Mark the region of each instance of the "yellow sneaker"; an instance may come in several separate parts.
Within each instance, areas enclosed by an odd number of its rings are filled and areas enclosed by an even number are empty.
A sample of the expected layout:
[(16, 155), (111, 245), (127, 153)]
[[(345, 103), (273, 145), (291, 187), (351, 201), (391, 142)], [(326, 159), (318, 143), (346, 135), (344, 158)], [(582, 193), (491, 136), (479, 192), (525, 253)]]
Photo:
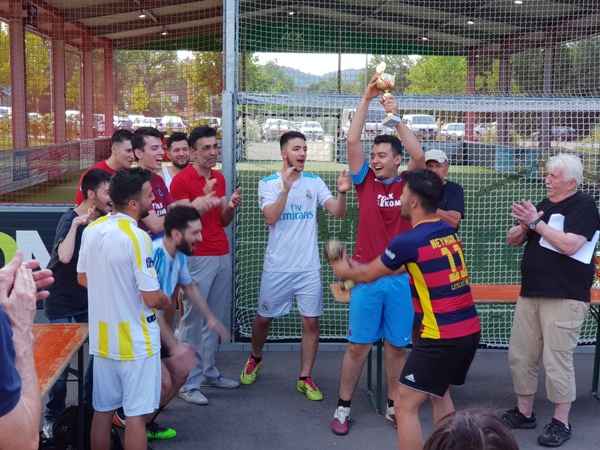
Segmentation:
[(240, 378), (240, 382), (245, 385), (249, 385), (255, 382), (263, 361), (257, 362), (251, 354), (247, 360), (241, 373)]
[(319, 401), (323, 400), (323, 394), (313, 381), (312, 377), (308, 377), (304, 380), (298, 379), (296, 386), (297, 391), (305, 395), (308, 400), (315, 401)]

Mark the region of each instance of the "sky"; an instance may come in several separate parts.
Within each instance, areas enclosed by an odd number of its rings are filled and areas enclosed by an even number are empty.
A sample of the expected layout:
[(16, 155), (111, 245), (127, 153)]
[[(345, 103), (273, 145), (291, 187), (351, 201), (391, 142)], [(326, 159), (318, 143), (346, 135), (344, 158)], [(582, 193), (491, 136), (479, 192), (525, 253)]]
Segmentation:
[[(338, 54), (324, 54), (320, 53), (316, 54), (296, 53), (255, 53), (260, 64), (264, 64), (268, 62), (275, 62), (280, 66), (290, 67), (301, 70), (306, 73), (317, 75), (321, 75), (332, 72), (337, 71), (338, 67)], [(342, 54), (341, 69), (365, 69), (366, 55), (362, 54)]]
[[(321, 75), (332, 72), (337, 71), (338, 67), (338, 54), (325, 54), (319, 53), (315, 54), (301, 53), (255, 53), (260, 64), (265, 64), (268, 62), (275, 62), (280, 66), (295, 68), (304, 72), (316, 75)], [(362, 54), (342, 54), (342, 70), (347, 69), (364, 69), (365, 65), (366, 55)], [(178, 51), (178, 55), (179, 59), (185, 59), (192, 56), (192, 52), (186, 51)]]

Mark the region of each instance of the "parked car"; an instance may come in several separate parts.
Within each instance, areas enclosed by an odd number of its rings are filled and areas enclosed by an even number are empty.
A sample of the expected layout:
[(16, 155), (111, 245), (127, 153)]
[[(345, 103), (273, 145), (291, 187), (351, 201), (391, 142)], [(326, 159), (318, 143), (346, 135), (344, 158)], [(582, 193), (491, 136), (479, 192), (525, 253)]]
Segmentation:
[(479, 136), (489, 133), (496, 133), (497, 124), (496, 122), (492, 122), (490, 123), (480, 123), (476, 125), (475, 125), (473, 130), (476, 135)]
[[(383, 127), (382, 122), (385, 118), (385, 114), (383, 110), (369, 109), (367, 115), (361, 136), (361, 140), (373, 140), (377, 135), (386, 133), (391, 129)], [(356, 112), (356, 109), (344, 109), (342, 112), (342, 139), (346, 139), (349, 128)]]
[(444, 125), (440, 131), (440, 135), (447, 140), (464, 139), (465, 131), (465, 123), (449, 123)]
[(134, 130), (141, 127), (157, 127), (156, 118), (148, 117), (141, 115), (129, 115), (128, 117), (132, 124), (132, 129)]
[[(551, 128), (550, 133), (550, 139), (553, 141), (572, 141), (577, 139), (577, 132), (574, 128), (566, 126), (556, 126)], [(532, 134), (532, 137), (536, 140), (541, 140), (541, 131), (537, 131)]]
[(438, 133), (438, 127), (434, 115), (420, 114), (407, 114), (402, 117), (403, 122), (405, 122), (409, 129), (418, 137), (422, 139), (433, 140), (435, 139)]
[(262, 129), (262, 136), (264, 140), (275, 140), (279, 139), (282, 135), (291, 129), (291, 125), (289, 121), (284, 119), (269, 118), (264, 122)]
[(0, 118), (6, 118), (11, 117), (12, 113), (12, 108), (7, 106), (0, 106)]
[(324, 131), (320, 123), (315, 121), (308, 121), (302, 122), (299, 126), (299, 131), (305, 135), (308, 140), (323, 140), (324, 136)]
[(180, 132), (186, 132), (186, 126), (183, 121), (182, 117), (171, 115), (166, 115), (160, 118), (158, 128), (163, 133), (169, 132), (167, 133)]
[(133, 122), (126, 116), (114, 116), (113, 119), (113, 126), (117, 129), (125, 129), (132, 130), (133, 128)]

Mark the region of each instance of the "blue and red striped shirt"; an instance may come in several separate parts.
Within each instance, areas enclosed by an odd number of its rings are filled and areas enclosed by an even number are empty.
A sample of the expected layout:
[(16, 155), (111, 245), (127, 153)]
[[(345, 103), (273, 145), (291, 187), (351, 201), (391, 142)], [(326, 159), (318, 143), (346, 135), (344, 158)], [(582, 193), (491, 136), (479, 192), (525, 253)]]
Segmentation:
[(452, 339), (467, 336), (480, 331), (480, 321), (473, 300), (468, 280), (468, 274), (461, 243), (456, 234), (456, 230), (443, 221), (437, 220), (418, 224), (411, 230), (396, 236), (388, 246), (381, 258), (382, 263), (391, 270), (397, 270), (404, 264), (411, 279), (411, 287), (415, 311), (415, 319), (420, 321), (420, 337), (432, 339)]

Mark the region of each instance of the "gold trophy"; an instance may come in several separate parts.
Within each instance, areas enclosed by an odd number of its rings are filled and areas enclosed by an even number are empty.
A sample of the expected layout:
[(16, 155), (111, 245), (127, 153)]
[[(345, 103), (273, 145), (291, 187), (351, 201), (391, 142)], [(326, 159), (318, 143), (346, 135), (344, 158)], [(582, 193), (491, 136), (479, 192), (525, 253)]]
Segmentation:
[[(395, 74), (391, 74), (385, 73), (386, 63), (383, 61), (376, 66), (375, 71), (378, 77), (376, 84), (376, 87), (381, 91), (383, 91), (382, 97), (391, 96), (391, 91), (395, 85)], [(401, 118), (397, 116), (392, 113), (387, 113), (382, 123), (383, 126), (390, 128), (394, 128), (401, 122)]]

